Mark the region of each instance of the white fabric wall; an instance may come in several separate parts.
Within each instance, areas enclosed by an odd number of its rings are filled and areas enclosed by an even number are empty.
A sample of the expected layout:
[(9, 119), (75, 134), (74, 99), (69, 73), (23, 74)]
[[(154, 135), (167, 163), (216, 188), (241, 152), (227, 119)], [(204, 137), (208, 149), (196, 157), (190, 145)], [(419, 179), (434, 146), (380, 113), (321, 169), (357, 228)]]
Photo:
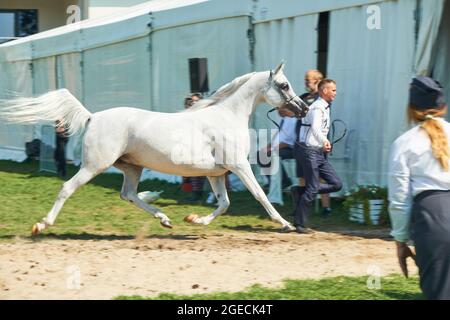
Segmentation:
[[(51, 57), (37, 59), (33, 61), (33, 95), (40, 95), (56, 89), (57, 89), (56, 70), (56, 57), (53, 56)], [(42, 124), (53, 125), (50, 121), (47, 123), (43, 123), (32, 125), (34, 133), (33, 138), (41, 139), (41, 130)]]
[[(25, 61), (7, 62), (0, 63), (0, 98), (10, 98), (16, 95), (31, 95), (33, 90), (32, 85), (32, 81), (30, 61), (24, 60)], [(12, 124), (7, 124), (0, 119), (0, 158), (21, 161), (25, 159), (26, 157), (24, 150), (26, 141), (30, 141), (33, 136), (33, 130), (32, 126), (27, 126)]]
[(429, 75), (431, 71), (433, 52), (437, 43), (436, 41), (438, 34), (445, 2), (445, 0), (429, 0), (420, 2), (421, 19), (417, 45), (414, 62), (414, 71), (416, 75)]
[(7, 42), (0, 45), (0, 63), (25, 61), (28, 61), (32, 59), (32, 50), (31, 41), (24, 41), (23, 39)]
[(330, 34), (328, 76), (336, 80), (338, 93), (333, 106), (332, 114), (334, 119), (339, 118), (347, 122), (349, 134), (344, 142), (337, 144), (331, 159), (339, 175), (343, 178), (345, 187), (371, 183), (382, 185), (386, 183), (387, 162), (390, 145), (407, 127), (406, 121), (406, 108), (408, 97), (408, 90), (412, 72), (414, 45), (414, 19), (415, 1), (405, 0), (380, 3), (382, 30), (370, 30), (366, 27), (367, 15), (365, 6), (333, 11), (330, 17)]
[[(286, 62), (284, 73), (290, 81), (296, 93), (300, 95), (305, 92), (304, 83), (304, 75), (307, 70), (316, 68), (317, 56), (316, 52), (317, 48), (317, 32), (318, 14), (303, 16), (270, 21), (256, 24), (255, 29), (256, 44), (255, 49), (255, 67), (257, 71), (272, 70), (284, 59)], [(267, 105), (259, 105), (256, 111), (252, 122), (254, 128), (274, 128), (274, 125), (267, 119), (266, 114), (270, 107)], [(271, 117), (279, 121), (279, 116), (272, 113)]]
[(251, 65), (249, 55), (249, 43), (247, 37), (247, 30), (249, 26), (249, 18), (244, 16), (233, 18), (223, 19), (155, 31), (152, 35), (152, 51), (151, 55), (152, 63), (152, 91), (153, 95), (152, 110), (168, 112), (183, 110), (183, 100), (190, 92), (189, 64), (187, 59), (194, 58), (207, 58), (208, 68), (209, 90), (213, 91), (237, 77), (251, 71)]
[[(354, 7), (381, 2), (385, 0), (305, 0), (258, 0), (256, 3), (255, 17), (256, 21), (266, 21), (282, 19), (289, 17), (293, 17), (303, 15), (317, 14), (317, 13), (337, 10), (345, 8)], [(423, 0), (427, 2), (431, 0)]]
[(83, 83), (84, 105), (92, 112), (96, 112), (107, 109), (112, 107), (125, 106), (150, 109), (150, 73), (149, 40), (148, 36), (128, 41), (120, 42), (115, 44), (88, 50), (83, 53)]
[(56, 89), (57, 88), (56, 77), (56, 57), (52, 56), (52, 57), (37, 59), (33, 61), (33, 76), (34, 80), (33, 85), (33, 94), (38, 95), (43, 94)]
[[(56, 78), (57, 88), (66, 88), (76, 97), (83, 103), (83, 92), (82, 87), (83, 81), (82, 76), (81, 57), (81, 53), (71, 53), (62, 55), (56, 57)], [(81, 160), (81, 140), (82, 136), (80, 133), (69, 138), (69, 141), (66, 148), (66, 158), (72, 160), (77, 164), (79, 164)]]
[(67, 88), (75, 96), (81, 101), (83, 100), (82, 80), (81, 53), (72, 53), (61, 55), (56, 57), (56, 64), (57, 70), (56, 75), (57, 79), (56, 83), (58, 88)]

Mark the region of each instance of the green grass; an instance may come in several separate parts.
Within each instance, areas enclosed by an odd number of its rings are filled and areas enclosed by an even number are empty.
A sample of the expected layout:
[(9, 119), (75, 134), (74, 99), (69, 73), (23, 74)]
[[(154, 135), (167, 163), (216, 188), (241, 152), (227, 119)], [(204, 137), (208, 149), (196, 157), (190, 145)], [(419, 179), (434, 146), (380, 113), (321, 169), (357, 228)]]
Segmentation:
[(165, 293), (153, 298), (146, 298), (139, 296), (123, 296), (117, 297), (117, 299), (136, 300), (146, 299), (155, 300), (413, 300), (424, 299), (420, 291), (417, 277), (406, 279), (398, 275), (391, 275), (393, 276), (382, 277), (380, 281), (380, 289), (368, 289), (367, 284), (368, 277), (343, 277), (327, 278), (319, 280), (285, 280), (282, 288), (266, 288), (259, 285), (255, 285), (243, 291), (234, 293), (222, 292), (203, 294), (197, 294), (188, 296)]
[[(39, 236), (43, 238), (72, 239), (133, 239), (138, 233), (143, 236), (176, 237), (191, 235), (216, 234), (226, 232), (279, 232), (280, 225), (272, 222), (263, 208), (248, 192), (230, 192), (231, 206), (226, 214), (217, 218), (210, 226), (196, 226), (185, 223), (182, 219), (189, 214), (207, 215), (212, 212), (215, 206), (195, 205), (182, 201), (190, 196), (181, 191), (179, 186), (159, 181), (145, 181), (140, 184), (139, 191), (150, 190), (165, 190), (161, 198), (153, 204), (159, 207), (171, 218), (174, 228), (170, 230), (161, 227), (158, 221), (145, 212), (120, 199), (119, 194), (123, 176), (115, 174), (102, 174), (76, 192), (66, 203), (57, 219), (56, 224)], [(38, 162), (30, 162), (18, 163), (0, 160), (0, 241), (10, 241), (17, 237), (29, 237), (32, 225), (43, 218), (51, 208), (63, 182), (53, 174), (38, 172)], [(342, 277), (318, 280), (286, 280), (282, 288), (272, 289), (255, 285), (242, 292), (202, 294), (190, 296), (180, 296), (168, 293), (160, 295), (155, 299), (355, 299), (421, 299), (417, 278), (406, 280), (399, 276), (382, 277), (382, 290), (367, 290), (366, 285), (367, 277), (352, 278)], [(349, 222), (340, 202), (333, 201), (333, 216), (326, 220), (314, 213), (310, 220), (312, 227), (323, 231), (336, 232), (374, 230), (372, 226), (361, 226)], [(285, 195), (286, 206), (276, 206), (277, 211), (289, 220), (293, 220), (289, 215), (292, 210), (290, 197)], [(69, 177), (76, 172), (77, 168), (69, 166)], [(119, 297), (123, 299), (144, 299), (141, 297)]]
[[(102, 174), (76, 192), (66, 203), (59, 215), (55, 225), (43, 233), (45, 237), (51, 235), (61, 238), (100, 239), (115, 237), (133, 237), (139, 232), (148, 235), (206, 234), (229, 231), (256, 232), (278, 232), (280, 226), (270, 220), (264, 209), (252, 196), (249, 192), (230, 192), (231, 206), (226, 214), (217, 218), (210, 226), (196, 226), (185, 223), (182, 219), (187, 215), (191, 214), (208, 215), (216, 207), (199, 204), (194, 205), (182, 200), (188, 198), (189, 194), (183, 193), (177, 185), (155, 180), (142, 182), (139, 187), (139, 191), (152, 190), (164, 190), (162, 198), (153, 203), (171, 218), (174, 228), (170, 230), (162, 228), (157, 220), (131, 204), (120, 199), (119, 194), (123, 177), (119, 174)], [(38, 162), (17, 163), (9, 161), (0, 161), (0, 239), (9, 239), (17, 236), (28, 237), (33, 224), (41, 220), (51, 208), (63, 182), (53, 174), (38, 172)], [(333, 216), (326, 220), (317, 215), (311, 216), (311, 226), (322, 230), (333, 231), (342, 229), (361, 230), (371, 229), (371, 226), (360, 226), (348, 222), (347, 215), (340, 210), (341, 205), (338, 201), (332, 204), (335, 209)], [(290, 195), (285, 195), (286, 206), (276, 206), (277, 210), (288, 220), (293, 220), (289, 215), (292, 210)], [(69, 166), (68, 175), (72, 176), (76, 171), (76, 167)]]

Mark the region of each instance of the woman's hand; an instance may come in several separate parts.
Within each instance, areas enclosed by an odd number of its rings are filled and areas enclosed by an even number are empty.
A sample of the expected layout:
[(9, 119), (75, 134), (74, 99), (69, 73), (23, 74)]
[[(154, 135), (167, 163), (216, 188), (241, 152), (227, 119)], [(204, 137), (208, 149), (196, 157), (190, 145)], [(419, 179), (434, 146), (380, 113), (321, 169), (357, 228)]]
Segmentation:
[(415, 260), (415, 255), (406, 243), (397, 241), (396, 243), (397, 247), (397, 254), (400, 266), (403, 273), (406, 278), (408, 278), (407, 258), (410, 257), (414, 260)]

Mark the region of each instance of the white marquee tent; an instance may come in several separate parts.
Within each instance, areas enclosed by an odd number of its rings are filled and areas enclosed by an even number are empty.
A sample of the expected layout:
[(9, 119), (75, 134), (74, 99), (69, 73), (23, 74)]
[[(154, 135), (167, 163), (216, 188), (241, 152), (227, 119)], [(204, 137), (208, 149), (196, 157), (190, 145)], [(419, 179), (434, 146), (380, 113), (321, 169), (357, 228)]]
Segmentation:
[[(283, 59), (287, 61), (285, 72), (299, 94), (303, 91), (303, 76), (306, 70), (317, 67), (318, 34), (317, 27), (320, 12), (329, 12), (329, 31), (327, 75), (338, 82), (338, 97), (334, 104), (333, 117), (345, 120), (349, 133), (344, 141), (336, 146), (331, 159), (348, 188), (358, 184), (385, 184), (389, 146), (396, 136), (406, 129), (405, 113), (408, 85), (413, 75), (419, 73), (434, 74), (447, 88), (447, 97), (450, 98), (450, 1), (442, 0), (326, 0), (306, 1), (284, 0), (155, 0), (125, 10), (119, 14), (99, 19), (87, 20), (0, 45), (0, 97), (8, 98), (11, 92), (28, 95), (42, 93), (56, 88), (67, 87), (93, 112), (116, 106), (126, 105), (152, 110), (171, 112), (182, 109), (182, 99), (189, 91), (188, 58), (208, 58), (209, 86), (212, 90), (240, 75), (255, 70), (266, 70), (275, 66)], [(0, 122), (0, 158), (24, 159), (23, 144), (39, 134), (36, 128), (5, 124)], [(252, 122), (254, 128), (271, 128), (270, 122), (266, 118), (267, 106), (260, 106)], [(367, 25), (372, 4), (379, 8), (381, 29), (370, 29)], [(77, 158), (77, 144), (72, 142), (68, 157)]]

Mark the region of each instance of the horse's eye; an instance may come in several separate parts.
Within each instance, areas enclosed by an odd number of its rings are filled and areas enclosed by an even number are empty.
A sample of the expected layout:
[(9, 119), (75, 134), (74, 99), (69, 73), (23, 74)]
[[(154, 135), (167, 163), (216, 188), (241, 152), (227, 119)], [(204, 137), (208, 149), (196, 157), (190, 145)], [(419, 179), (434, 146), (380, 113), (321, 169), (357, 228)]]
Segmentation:
[(289, 84), (287, 83), (282, 83), (280, 86), (281, 89), (285, 91), (288, 91), (289, 89)]

